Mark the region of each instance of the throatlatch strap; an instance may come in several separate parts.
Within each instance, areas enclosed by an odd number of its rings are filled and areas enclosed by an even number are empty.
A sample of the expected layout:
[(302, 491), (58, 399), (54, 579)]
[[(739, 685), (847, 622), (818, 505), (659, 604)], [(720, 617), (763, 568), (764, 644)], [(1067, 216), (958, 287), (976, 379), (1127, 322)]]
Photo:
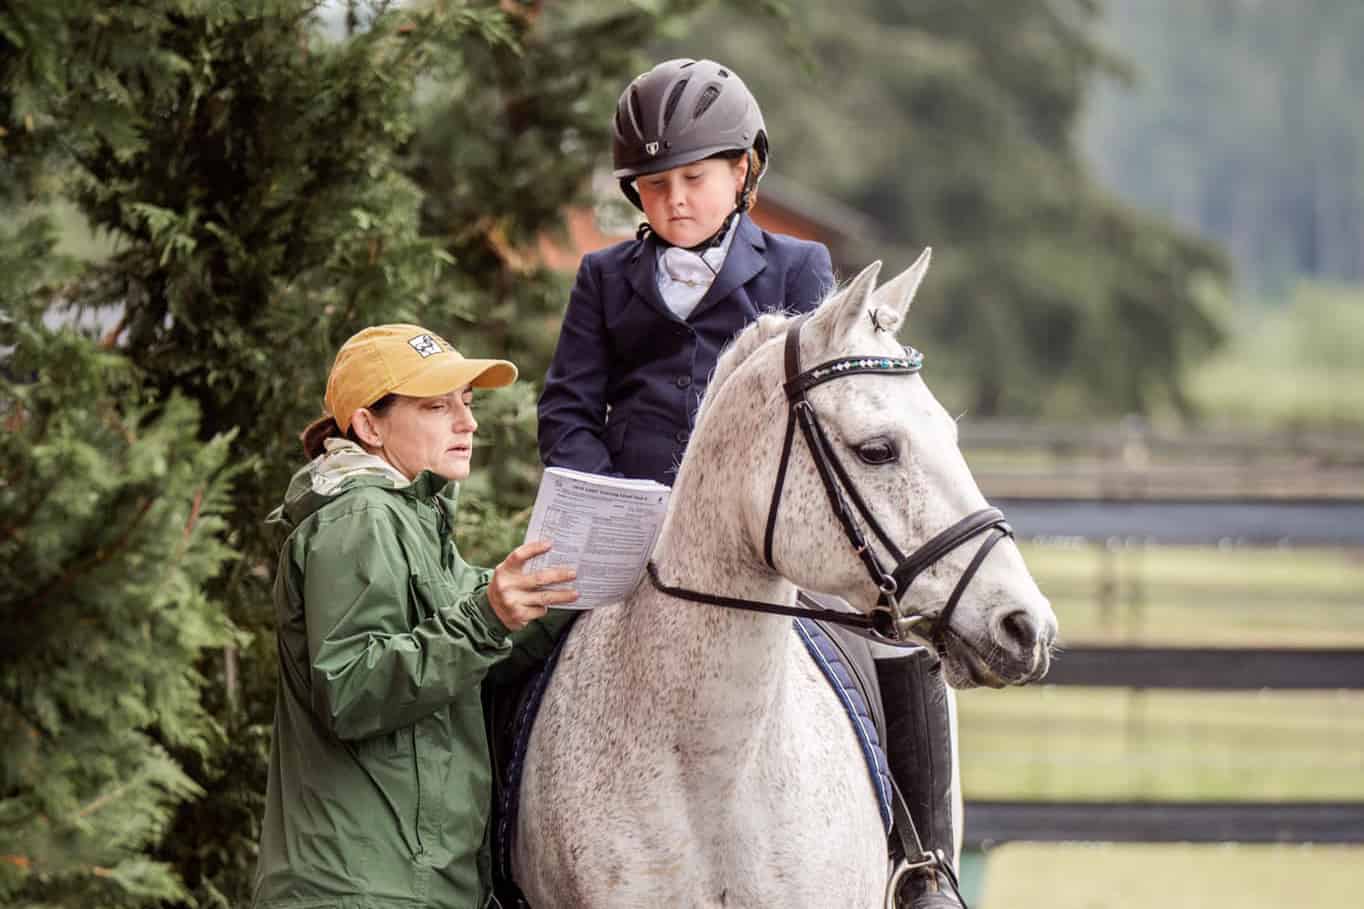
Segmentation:
[(795, 422), (795, 414), (793, 409), (789, 409), (785, 437), (769, 511), (764, 541), (764, 557), (767, 565), (775, 571), (773, 552), (773, 545), (776, 521), (780, 504), (780, 497), (793, 445)]
[[(793, 444), (796, 414), (793, 402), (788, 408), (788, 418), (784, 444), (770, 504), (764, 542), (764, 557), (767, 565), (775, 571), (773, 547), (776, 520), (780, 506), (781, 494)], [(784, 364), (787, 377), (797, 376), (800, 372), (799, 335), (801, 327), (810, 314), (806, 313), (788, 323), (784, 340)]]
[[(784, 358), (785, 370), (788, 384), (801, 374), (800, 363), (799, 338), (804, 325), (811, 313), (806, 313), (788, 323), (784, 343)], [(788, 390), (788, 398), (792, 397)]]

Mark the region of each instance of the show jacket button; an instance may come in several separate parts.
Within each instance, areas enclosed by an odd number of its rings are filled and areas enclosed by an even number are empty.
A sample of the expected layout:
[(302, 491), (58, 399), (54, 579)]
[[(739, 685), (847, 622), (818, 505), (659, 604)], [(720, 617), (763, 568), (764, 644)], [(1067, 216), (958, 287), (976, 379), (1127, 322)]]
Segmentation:
[(686, 430), (678, 430), (675, 435), (675, 438), (678, 443), (685, 444), (689, 439), (690, 432)]
[(692, 378), (688, 375), (678, 375), (675, 381), (676, 387), (684, 389), (692, 385)]

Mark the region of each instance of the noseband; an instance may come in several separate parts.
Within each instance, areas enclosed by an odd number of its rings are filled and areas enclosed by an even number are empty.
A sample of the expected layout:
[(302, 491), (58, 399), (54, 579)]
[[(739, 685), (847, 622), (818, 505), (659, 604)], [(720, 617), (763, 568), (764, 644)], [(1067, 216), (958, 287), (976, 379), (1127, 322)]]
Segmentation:
[[(924, 356), (914, 348), (904, 347), (905, 357), (850, 357), (827, 361), (803, 372), (800, 367), (799, 338), (808, 313), (790, 322), (785, 338), (785, 391), (788, 402), (788, 419), (783, 448), (768, 514), (764, 544), (764, 560), (775, 571), (773, 556), (774, 531), (797, 424), (799, 425), (826, 491), (831, 506), (848, 539), (880, 593), (877, 605), (869, 614), (852, 614), (826, 609), (781, 605), (708, 594), (663, 584), (652, 560), (647, 567), (652, 584), (663, 593), (697, 603), (823, 620), (852, 627), (875, 640), (897, 644), (909, 642), (912, 635), (931, 640), (941, 649), (945, 632), (963, 592), (992, 548), (1013, 531), (1000, 510), (991, 507), (975, 511), (936, 535), (910, 554), (905, 556), (881, 527), (835, 452), (807, 394), (810, 389), (831, 380), (859, 374), (908, 375), (920, 372)], [(901, 601), (919, 575), (959, 547), (982, 533), (988, 533), (936, 617), (901, 607)], [(869, 543), (858, 522), (858, 515), (894, 560), (894, 567), (888, 570)], [(801, 595), (797, 601), (813, 602)]]

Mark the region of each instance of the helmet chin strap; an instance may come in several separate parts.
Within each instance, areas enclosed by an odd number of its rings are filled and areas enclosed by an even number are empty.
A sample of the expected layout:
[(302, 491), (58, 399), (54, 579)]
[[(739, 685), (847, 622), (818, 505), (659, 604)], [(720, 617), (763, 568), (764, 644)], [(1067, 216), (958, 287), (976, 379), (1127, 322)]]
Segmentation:
[(641, 240), (651, 234), (655, 237), (658, 244), (666, 248), (681, 248), (699, 255), (710, 249), (721, 245), (737, 215), (742, 211), (737, 206), (724, 220), (719, 228), (711, 235), (697, 244), (683, 247), (669, 241), (655, 230), (647, 221), (641, 222), (637, 230), (636, 238)]
[(753, 203), (753, 195), (761, 178), (766, 171), (768, 162), (766, 157), (755, 148), (750, 148), (746, 153), (748, 165), (745, 175), (742, 189), (738, 197), (736, 211), (746, 211), (750, 209)]
[[(722, 243), (736, 217), (750, 209), (753, 195), (762, 174), (766, 169), (766, 160), (761, 157), (755, 149), (751, 148), (746, 152), (749, 166), (745, 175), (743, 186), (736, 199), (735, 208), (730, 212), (717, 230), (707, 238), (696, 244), (684, 247), (678, 247), (659, 234), (647, 221), (641, 222), (637, 228), (636, 239), (642, 240), (652, 233), (663, 247), (677, 247), (699, 254)], [(621, 180), (622, 189), (637, 207), (643, 207), (637, 200), (637, 192), (632, 186), (626, 187), (629, 181)]]

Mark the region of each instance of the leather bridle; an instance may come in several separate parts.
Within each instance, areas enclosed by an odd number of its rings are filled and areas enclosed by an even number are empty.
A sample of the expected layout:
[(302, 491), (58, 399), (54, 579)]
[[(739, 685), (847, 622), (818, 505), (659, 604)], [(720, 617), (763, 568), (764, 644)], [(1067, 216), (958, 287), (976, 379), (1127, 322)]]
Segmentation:
[[(921, 371), (923, 354), (907, 346), (902, 357), (848, 357), (827, 361), (803, 372), (800, 367), (799, 338), (808, 313), (790, 322), (785, 337), (785, 391), (788, 402), (788, 419), (782, 453), (768, 513), (764, 543), (764, 560), (775, 570), (773, 548), (775, 527), (797, 424), (801, 431), (826, 491), (829, 502), (848, 539), (880, 592), (876, 607), (867, 614), (847, 613), (828, 609), (776, 604), (710, 594), (664, 584), (653, 561), (648, 563), (648, 575), (655, 588), (666, 594), (693, 602), (738, 609), (818, 619), (852, 627), (872, 639), (893, 644), (913, 643), (912, 637), (930, 640), (941, 650), (950, 619), (964, 591), (995, 544), (1014, 533), (1000, 510), (990, 507), (973, 512), (928, 540), (911, 554), (905, 556), (880, 525), (834, 450), (807, 393), (822, 383), (857, 374), (908, 375)], [(902, 608), (901, 601), (919, 575), (960, 546), (981, 534), (988, 534), (959, 579), (943, 608), (935, 616)], [(859, 526), (858, 516), (895, 561), (888, 571)], [(802, 593), (797, 602), (816, 602)]]

